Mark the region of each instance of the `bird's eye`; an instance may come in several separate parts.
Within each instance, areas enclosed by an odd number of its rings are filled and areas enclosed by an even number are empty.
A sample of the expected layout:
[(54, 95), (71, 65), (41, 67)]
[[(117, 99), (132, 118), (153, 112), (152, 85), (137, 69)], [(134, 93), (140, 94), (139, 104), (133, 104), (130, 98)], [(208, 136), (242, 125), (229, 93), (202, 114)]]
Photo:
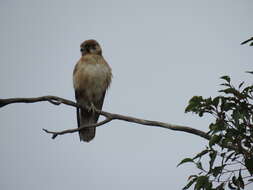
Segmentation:
[(84, 50), (84, 48), (81, 48), (80, 51), (83, 52)]

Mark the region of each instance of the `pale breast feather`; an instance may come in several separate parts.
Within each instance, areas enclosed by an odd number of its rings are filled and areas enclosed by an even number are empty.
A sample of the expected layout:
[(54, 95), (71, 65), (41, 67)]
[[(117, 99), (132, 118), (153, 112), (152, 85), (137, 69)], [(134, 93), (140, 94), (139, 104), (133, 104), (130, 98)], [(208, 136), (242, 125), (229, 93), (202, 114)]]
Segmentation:
[(75, 69), (73, 78), (74, 88), (77, 90), (83, 90), (86, 92), (86, 96), (91, 98), (92, 99), (97, 99), (101, 98), (101, 97), (110, 84), (111, 78), (111, 71), (110, 67), (106, 63), (100, 64), (96, 63), (90, 64), (79, 64), (79, 62), (76, 66), (77, 68)]

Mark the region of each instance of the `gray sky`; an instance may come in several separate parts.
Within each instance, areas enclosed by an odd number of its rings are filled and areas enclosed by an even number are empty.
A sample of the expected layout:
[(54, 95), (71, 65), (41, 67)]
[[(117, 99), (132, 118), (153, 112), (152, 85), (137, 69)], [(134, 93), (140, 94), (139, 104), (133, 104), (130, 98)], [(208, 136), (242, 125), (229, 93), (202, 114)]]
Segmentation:
[[(184, 1), (180, 0), (154, 1), (81, 0), (77, 1), (47, 0), (0, 0), (0, 64), (0, 76), (1, 98), (16, 97), (33, 97), (45, 95), (55, 95), (74, 100), (74, 92), (72, 86), (72, 70), (80, 55), (79, 46), (82, 41), (92, 38), (98, 40), (102, 47), (104, 56), (113, 69), (114, 79), (105, 100), (104, 110), (137, 117), (190, 126), (206, 131), (211, 118), (199, 118), (195, 115), (183, 113), (189, 99), (194, 95), (215, 96), (219, 88), (220, 76), (227, 74), (237, 83), (242, 80), (253, 81), (244, 71), (252, 70), (253, 53), (251, 47), (239, 45), (242, 41), (253, 35), (252, 12), (253, 0), (240, 1), (230, 0), (202, 0)], [(40, 190), (53, 189), (126, 190), (181, 189), (186, 183), (187, 177), (196, 171), (192, 165), (176, 166), (182, 158), (192, 156), (203, 148), (207, 142), (199, 137), (185, 133), (115, 121), (97, 129), (96, 138), (90, 143), (80, 143), (77, 133), (61, 136), (53, 140), (41, 129), (61, 130), (76, 127), (76, 117), (74, 108), (63, 106), (58, 107), (46, 103), (8, 105), (0, 110), (0, 148), (1, 152), (0, 163), (0, 189), (10, 190), (15, 189), (23, 190), (32, 189)]]

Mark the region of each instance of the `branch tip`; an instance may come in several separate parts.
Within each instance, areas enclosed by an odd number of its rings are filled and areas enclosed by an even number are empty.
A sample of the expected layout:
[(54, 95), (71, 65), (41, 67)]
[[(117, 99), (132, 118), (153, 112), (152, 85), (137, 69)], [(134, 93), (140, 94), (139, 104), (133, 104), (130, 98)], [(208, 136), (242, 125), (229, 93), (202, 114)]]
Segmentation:
[(52, 139), (54, 139), (59, 135), (55, 134), (53, 136), (52, 134)]

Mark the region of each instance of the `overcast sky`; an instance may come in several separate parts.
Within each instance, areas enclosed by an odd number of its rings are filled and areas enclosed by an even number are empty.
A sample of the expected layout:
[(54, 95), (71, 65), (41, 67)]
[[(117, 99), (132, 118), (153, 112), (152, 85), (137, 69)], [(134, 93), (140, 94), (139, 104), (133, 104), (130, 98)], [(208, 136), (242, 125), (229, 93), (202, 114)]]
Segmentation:
[[(230, 75), (235, 83), (246, 79), (249, 83), (253, 80), (244, 72), (252, 69), (253, 54), (251, 47), (239, 45), (240, 43), (253, 35), (252, 12), (253, 0), (240, 1), (232, 0), (195, 0), (191, 1), (175, 0), (138, 1), (134, 0), (123, 1), (117, 0), (98, 1), (94, 0), (65, 1), (61, 0), (0, 0), (0, 81), (1, 91), (0, 98), (17, 97), (33, 97), (45, 95), (55, 95), (74, 100), (74, 93), (72, 85), (72, 73), (75, 63), (80, 57), (79, 46), (85, 39), (95, 39), (101, 44), (104, 56), (112, 68), (114, 76), (111, 87), (106, 96), (103, 110), (148, 119), (189, 126), (206, 131), (211, 119), (206, 117), (200, 118), (192, 114), (185, 114), (184, 110), (189, 99), (195, 95), (216, 96), (220, 81), (219, 76)], [(192, 165), (184, 165), (178, 168), (176, 166), (181, 159), (192, 156), (203, 148), (207, 142), (199, 137), (186, 133), (128, 123), (120, 121), (115, 121), (97, 129), (96, 138), (90, 143), (81, 143), (77, 134), (70, 134), (58, 137), (54, 140), (41, 129), (59, 130), (76, 128), (75, 108), (64, 106), (54, 106), (48, 103), (38, 103), (34, 104), (14, 104), (0, 109), (0, 189), (9, 190), (17, 189), (21, 190), (34, 189), (39, 190), (50, 189), (126, 190), (180, 189), (186, 184), (188, 176), (197, 171)]]

